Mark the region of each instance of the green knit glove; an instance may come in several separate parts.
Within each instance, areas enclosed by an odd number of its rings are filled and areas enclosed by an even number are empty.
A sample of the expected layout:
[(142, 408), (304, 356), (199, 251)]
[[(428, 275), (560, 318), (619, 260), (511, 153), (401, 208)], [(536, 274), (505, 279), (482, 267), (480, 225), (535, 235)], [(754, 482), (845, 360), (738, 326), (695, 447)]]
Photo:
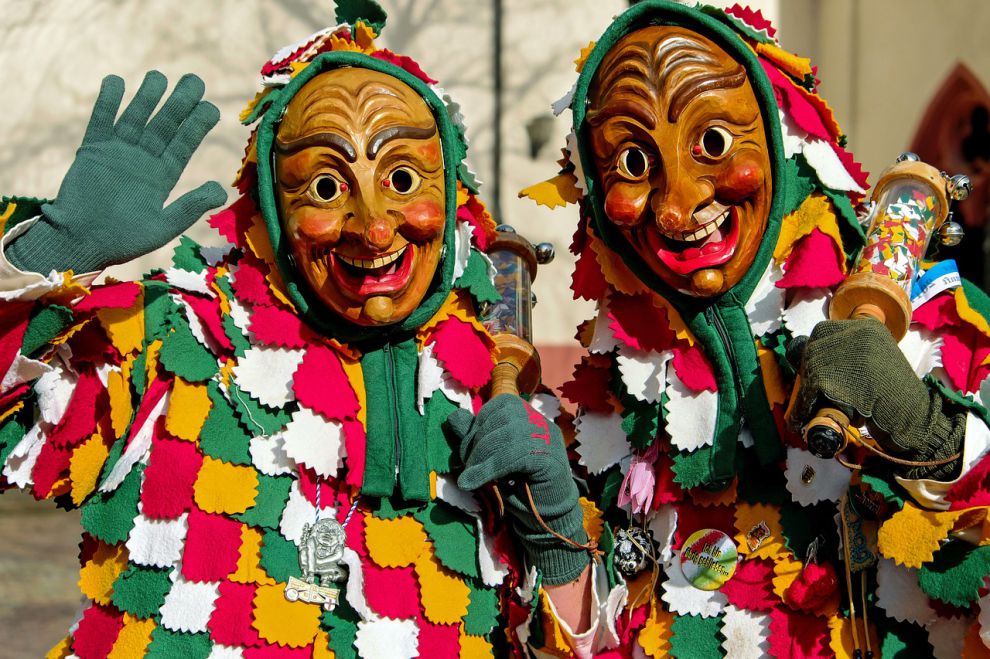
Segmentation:
[[(839, 408), (858, 425), (865, 421), (872, 434), (883, 449), (899, 458), (920, 462), (945, 459), (960, 452), (965, 431), (966, 415), (919, 379), (887, 329), (875, 320), (821, 321), (814, 329), (804, 349), (800, 370), (801, 383), (792, 418), (797, 425), (807, 424), (819, 407), (828, 405)], [(944, 465), (932, 467), (900, 468), (900, 473), (909, 478), (930, 478), (949, 480), (958, 475), (961, 459)]]
[(227, 195), (218, 183), (212, 180), (185, 194), (163, 209), (165, 202), (195, 150), (219, 119), (219, 109), (202, 99), (205, 84), (196, 75), (184, 75), (158, 113), (148, 120), (164, 93), (168, 82), (163, 74), (151, 70), (116, 124), (115, 119), (125, 89), (122, 79), (113, 75), (105, 77), (81, 146), (60, 187), (56, 200), (42, 206), (42, 218), (6, 249), (7, 258), (19, 268), (36, 272), (64, 271), (87, 272), (122, 263), (160, 248), (192, 225), (204, 213), (223, 204)]
[(516, 395), (504, 394), (487, 402), (475, 417), (465, 410), (457, 410), (448, 417), (446, 425), (461, 441), (460, 454), (465, 467), (458, 480), (459, 488), (474, 491), (489, 483), (498, 484), (507, 511), (511, 514), (514, 530), (525, 550), (530, 563), (540, 569), (545, 584), (558, 585), (575, 580), (589, 563), (590, 557), (587, 551), (568, 545), (545, 530), (539, 523), (530, 509), (524, 485), (529, 484), (537, 510), (548, 527), (579, 544), (587, 544), (588, 538), (583, 526), (583, 512), (560, 430)]

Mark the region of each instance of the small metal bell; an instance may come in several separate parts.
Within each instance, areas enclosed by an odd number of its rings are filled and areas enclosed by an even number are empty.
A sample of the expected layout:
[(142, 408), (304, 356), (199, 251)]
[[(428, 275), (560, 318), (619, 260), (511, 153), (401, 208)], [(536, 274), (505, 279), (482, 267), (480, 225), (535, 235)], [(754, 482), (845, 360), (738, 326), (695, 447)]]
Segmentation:
[(907, 161), (912, 162), (916, 162), (920, 161), (920, 157), (916, 154), (912, 152), (908, 151), (902, 153), (896, 158), (895, 162), (899, 163)]
[(958, 245), (962, 240), (964, 236), (964, 230), (961, 225), (953, 221), (945, 221), (938, 230), (940, 242), (944, 245), (949, 247)]
[(541, 265), (549, 264), (555, 259), (555, 249), (552, 243), (546, 242), (540, 242), (535, 247), (537, 262)]
[(500, 232), (511, 233), (516, 233), (516, 230), (511, 225), (505, 224), (501, 224), (496, 227), (496, 231)]
[(963, 201), (968, 198), (972, 190), (972, 185), (968, 176), (962, 174), (958, 174), (951, 177), (947, 185), (947, 191), (951, 199), (955, 201)]
[(650, 559), (655, 556), (656, 550), (651, 532), (642, 528), (632, 527), (631, 528), (618, 530), (615, 536), (615, 548), (613, 559), (615, 567), (626, 576), (631, 577), (646, 569), (649, 565)]

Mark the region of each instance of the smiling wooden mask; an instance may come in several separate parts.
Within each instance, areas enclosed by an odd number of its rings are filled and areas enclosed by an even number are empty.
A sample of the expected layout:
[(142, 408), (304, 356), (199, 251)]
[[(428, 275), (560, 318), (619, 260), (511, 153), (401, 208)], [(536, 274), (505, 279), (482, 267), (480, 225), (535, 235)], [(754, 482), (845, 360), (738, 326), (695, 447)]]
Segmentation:
[(596, 72), (589, 94), (588, 120), (597, 175), (603, 189), (605, 214), (654, 273), (676, 290), (699, 297), (711, 297), (731, 289), (752, 265), (767, 226), (772, 189), (768, 147), (760, 108), (742, 65), (708, 39), (683, 27), (653, 26), (629, 33), (610, 50)]
[(342, 68), (319, 74), (303, 86), (288, 105), (276, 137), (276, 175), (282, 222), (296, 266), (322, 303), (342, 317), (361, 326), (380, 326), (402, 321), (418, 307), (428, 292), (441, 257), (445, 220), (443, 153), (436, 122), (425, 101), (411, 87), (386, 74), (359, 68)]

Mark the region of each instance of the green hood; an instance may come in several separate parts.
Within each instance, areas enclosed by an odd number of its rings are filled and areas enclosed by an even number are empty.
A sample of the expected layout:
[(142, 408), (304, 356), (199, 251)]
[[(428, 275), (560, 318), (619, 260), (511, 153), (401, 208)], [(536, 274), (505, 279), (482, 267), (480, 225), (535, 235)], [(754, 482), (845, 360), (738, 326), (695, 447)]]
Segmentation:
[[(457, 205), (457, 180), (466, 149), (462, 136), (448, 114), (445, 104), (426, 83), (400, 67), (380, 59), (356, 52), (341, 51), (320, 54), (287, 84), (266, 96), (263, 108), (264, 115), (257, 130), (257, 200), (266, 224), (278, 268), (285, 282), (289, 297), (307, 323), (327, 335), (346, 341), (372, 340), (391, 335), (407, 335), (414, 332), (435, 314), (453, 287), (455, 224)], [(432, 286), (418, 308), (403, 321), (385, 327), (367, 328), (345, 321), (324, 306), (292, 263), (288, 242), (283, 232), (275, 189), (275, 177), (273, 169), (273, 143), (286, 106), (303, 85), (320, 73), (340, 67), (359, 67), (387, 74), (408, 85), (422, 97), (432, 112), (437, 123), (442, 146), (444, 162), (446, 219), (443, 251)]]

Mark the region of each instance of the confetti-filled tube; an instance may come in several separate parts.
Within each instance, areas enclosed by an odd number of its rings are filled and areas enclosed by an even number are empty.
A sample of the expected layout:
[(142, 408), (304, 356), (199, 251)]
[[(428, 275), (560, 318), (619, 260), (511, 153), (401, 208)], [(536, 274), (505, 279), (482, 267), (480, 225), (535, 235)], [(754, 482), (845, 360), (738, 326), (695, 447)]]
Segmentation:
[(535, 264), (535, 255), (528, 259), (523, 256), (528, 246), (530, 252), (532, 248), (523, 238), (511, 233), (502, 235), (488, 254), (495, 269), (495, 286), (501, 298), (498, 302), (486, 309), (481, 318), (482, 322), (491, 334), (512, 334), (528, 342), (532, 343), (532, 278), (530, 261)]

